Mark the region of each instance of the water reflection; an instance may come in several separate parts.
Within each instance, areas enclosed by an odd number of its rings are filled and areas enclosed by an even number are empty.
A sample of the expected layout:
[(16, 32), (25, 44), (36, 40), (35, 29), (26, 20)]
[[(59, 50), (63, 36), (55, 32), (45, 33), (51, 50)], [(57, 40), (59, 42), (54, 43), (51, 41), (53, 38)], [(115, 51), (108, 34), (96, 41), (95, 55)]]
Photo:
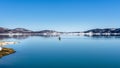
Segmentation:
[(3, 47), (6, 45), (15, 44), (18, 42), (11, 42), (3, 41), (1, 42), (0, 43), (0, 58), (4, 57), (5, 56), (16, 52), (14, 49), (10, 48)]
[(0, 40), (9, 39), (13, 38), (16, 39), (23, 40), (21, 39), (26, 39), (32, 36), (34, 36), (46, 38), (55, 37), (59, 37), (59, 35), (12, 35), (14, 36), (6, 35), (0, 35)]
[[(66, 35), (64, 36), (60, 35), (62, 36), (58, 35), (12, 35), (14, 36), (8, 35), (0, 35), (0, 40), (11, 39), (11, 38), (20, 40), (25, 39), (26, 39), (32, 36), (46, 38), (57, 37), (59, 41), (60, 39), (61, 41), (61, 36), (64, 37), (66, 37)], [(85, 37), (98, 38), (104, 38), (109, 39), (116, 38), (120, 38), (120, 36), (104, 36), (92, 35), (94, 36), (85, 35)], [(75, 35), (78, 37), (81, 37), (77, 35)], [(64, 39), (64, 38), (63, 37), (63, 39)]]
[(120, 36), (102, 36), (94, 35), (92, 36), (86, 35), (86, 37), (96, 38), (100, 38), (111, 39), (116, 38), (120, 38)]

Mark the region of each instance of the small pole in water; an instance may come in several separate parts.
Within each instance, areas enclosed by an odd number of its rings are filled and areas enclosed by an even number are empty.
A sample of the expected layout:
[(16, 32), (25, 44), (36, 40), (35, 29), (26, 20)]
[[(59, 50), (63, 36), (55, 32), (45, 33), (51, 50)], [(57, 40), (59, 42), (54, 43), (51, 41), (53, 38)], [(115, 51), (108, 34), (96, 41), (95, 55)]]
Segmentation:
[(61, 39), (60, 35), (58, 39), (61, 40)]

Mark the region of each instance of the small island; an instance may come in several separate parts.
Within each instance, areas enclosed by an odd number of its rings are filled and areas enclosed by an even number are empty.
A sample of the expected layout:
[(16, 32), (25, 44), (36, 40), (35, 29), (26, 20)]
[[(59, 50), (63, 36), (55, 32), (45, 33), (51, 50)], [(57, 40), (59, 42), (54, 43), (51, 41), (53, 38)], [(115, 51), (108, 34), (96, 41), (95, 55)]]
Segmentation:
[(0, 52), (0, 58), (2, 58), (4, 56), (15, 53), (16, 51), (14, 49), (10, 48), (2, 48), (2, 50)]
[(1, 41), (0, 44), (0, 58), (2, 58), (2, 57), (16, 52), (14, 49), (10, 48), (6, 48), (4, 47), (5, 45), (16, 44), (18, 42), (13, 42)]

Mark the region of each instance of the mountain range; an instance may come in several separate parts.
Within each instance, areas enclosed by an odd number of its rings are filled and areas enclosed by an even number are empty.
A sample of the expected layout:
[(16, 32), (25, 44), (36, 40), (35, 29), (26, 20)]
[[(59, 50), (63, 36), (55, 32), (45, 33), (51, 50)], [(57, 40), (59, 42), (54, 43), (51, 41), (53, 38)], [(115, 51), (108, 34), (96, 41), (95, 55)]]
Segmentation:
[(19, 28), (11, 29), (0, 27), (0, 33), (53, 33), (58, 31), (51, 30), (47, 30), (35, 31), (30, 30), (23, 28)]
[(83, 32), (85, 33), (90, 33), (88, 32), (97, 33), (120, 33), (120, 28), (107, 28), (103, 29), (93, 29), (86, 31)]
[[(56, 33), (54, 32), (59, 33), (66, 33), (64, 32), (60, 32), (53, 30), (48, 30), (34, 31), (23, 28), (18, 28), (12, 29), (0, 27), (0, 33)], [(106, 28), (104, 29), (93, 29), (81, 32), (70, 32), (73, 33), (120, 33), (120, 28)]]

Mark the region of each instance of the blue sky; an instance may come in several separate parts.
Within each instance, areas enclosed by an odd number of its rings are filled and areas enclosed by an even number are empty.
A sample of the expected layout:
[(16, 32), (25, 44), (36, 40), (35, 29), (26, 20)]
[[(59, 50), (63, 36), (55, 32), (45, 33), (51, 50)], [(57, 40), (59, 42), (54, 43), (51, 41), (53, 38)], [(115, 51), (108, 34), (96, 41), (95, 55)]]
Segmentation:
[(89, 29), (98, 28), (119, 28), (120, 26), (120, 0), (0, 0), (0, 25), (1, 27), (14, 28), (20, 27), (21, 28), (26, 28), (32, 30), (39, 30), (50, 29), (60, 31), (81, 31)]

